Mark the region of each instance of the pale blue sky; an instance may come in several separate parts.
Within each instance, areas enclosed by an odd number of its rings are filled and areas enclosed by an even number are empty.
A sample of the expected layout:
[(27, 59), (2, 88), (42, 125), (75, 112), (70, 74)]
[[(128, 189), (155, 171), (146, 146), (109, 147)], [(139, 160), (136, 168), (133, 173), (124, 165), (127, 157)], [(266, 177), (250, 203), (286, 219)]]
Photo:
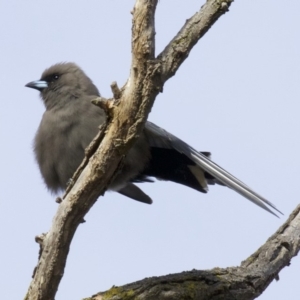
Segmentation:
[[(272, 202), (286, 214), (283, 218), (277, 219), (227, 188), (212, 186), (206, 195), (173, 183), (159, 182), (141, 186), (155, 200), (152, 206), (143, 205), (114, 193), (108, 193), (98, 201), (86, 217), (86, 223), (81, 225), (73, 241), (65, 272), (56, 299), (80, 299), (115, 285), (121, 285), (151, 276), (157, 276), (194, 269), (235, 266), (253, 252), (282, 224), (299, 201), (300, 144), (299, 140), (300, 54), (300, 5), (299, 1), (237, 0), (232, 5), (229, 13), (221, 18), (191, 52), (190, 56), (174, 77), (170, 79), (156, 101), (149, 119), (202, 151), (211, 151), (214, 160)], [(2, 142), (0, 224), (1, 248), (0, 265), (1, 299), (23, 299), (37, 261), (38, 246), (34, 241), (35, 236), (49, 229), (57, 205), (44, 186), (32, 153), (32, 141), (44, 109), (37, 92), (23, 87), (26, 83), (39, 78), (43, 70), (56, 62), (73, 61), (80, 65), (93, 80), (105, 97), (111, 96), (110, 83), (116, 80), (121, 87), (128, 77), (131, 55), (130, 51), (131, 13), (134, 1), (41, 1), (1, 0), (0, 5), (1, 70), (0, 133)], [(205, 1), (192, 0), (159, 0), (157, 11), (157, 53), (159, 53), (182, 25)], [(280, 272), (280, 281), (272, 283), (259, 300), (299, 299), (300, 258), (296, 257), (290, 267)]]

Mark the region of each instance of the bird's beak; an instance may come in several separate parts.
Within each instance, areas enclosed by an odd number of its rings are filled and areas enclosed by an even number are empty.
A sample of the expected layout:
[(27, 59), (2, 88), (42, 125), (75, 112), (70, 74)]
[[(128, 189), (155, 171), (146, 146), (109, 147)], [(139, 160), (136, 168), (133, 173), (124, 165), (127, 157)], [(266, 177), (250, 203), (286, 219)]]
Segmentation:
[(48, 87), (48, 83), (46, 81), (40, 80), (35, 80), (37, 81), (33, 81), (26, 84), (25, 87), (33, 88), (39, 90), (40, 92), (44, 89)]

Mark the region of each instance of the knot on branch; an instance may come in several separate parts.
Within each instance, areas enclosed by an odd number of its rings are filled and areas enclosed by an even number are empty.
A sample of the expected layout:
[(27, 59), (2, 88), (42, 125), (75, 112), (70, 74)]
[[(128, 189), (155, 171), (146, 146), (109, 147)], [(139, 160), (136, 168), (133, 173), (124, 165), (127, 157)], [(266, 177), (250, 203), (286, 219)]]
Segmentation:
[(224, 11), (229, 11), (228, 4), (226, 2), (222, 2), (221, 5), (221, 9)]
[[(63, 201), (61, 197), (57, 197), (55, 200), (55, 202), (59, 204)], [(67, 183), (67, 185), (68, 185), (68, 184)]]
[(117, 100), (121, 98), (121, 93), (122, 95), (121, 91), (118, 86), (116, 81), (115, 81), (111, 83), (111, 89), (115, 100)]
[(35, 237), (35, 239), (36, 243), (37, 243), (41, 246), (42, 245), (45, 238), (47, 234), (46, 233), (42, 233), (42, 234)]
[(113, 110), (115, 103), (115, 102), (110, 99), (107, 99), (103, 97), (100, 97), (96, 98), (91, 101), (92, 103), (93, 104), (99, 107), (104, 110), (108, 117), (111, 117), (113, 114)]

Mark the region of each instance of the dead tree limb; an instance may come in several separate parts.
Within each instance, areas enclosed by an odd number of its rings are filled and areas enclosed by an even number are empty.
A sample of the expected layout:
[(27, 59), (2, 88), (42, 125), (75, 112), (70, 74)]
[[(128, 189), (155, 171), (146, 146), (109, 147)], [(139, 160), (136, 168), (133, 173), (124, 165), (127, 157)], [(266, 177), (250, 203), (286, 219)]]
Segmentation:
[(237, 267), (223, 268), (216, 268), (204, 271), (196, 270), (158, 277), (149, 278), (120, 287), (113, 287), (108, 291), (99, 293), (85, 300), (121, 300), (137, 299), (150, 300), (154, 299), (167, 300), (171, 299), (216, 300), (249, 300), (254, 299), (260, 295), (274, 279), (279, 280), (279, 273), (284, 267), (289, 266), (291, 259), (298, 254), (300, 247), (300, 204), (292, 213), (287, 221), (267, 240), (265, 244)]

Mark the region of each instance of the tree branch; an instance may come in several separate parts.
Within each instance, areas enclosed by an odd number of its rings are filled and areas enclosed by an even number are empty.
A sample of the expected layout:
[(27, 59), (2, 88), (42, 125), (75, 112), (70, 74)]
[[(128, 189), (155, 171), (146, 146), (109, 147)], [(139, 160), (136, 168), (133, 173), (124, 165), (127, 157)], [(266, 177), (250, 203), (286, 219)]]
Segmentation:
[[(133, 12), (132, 43), (132, 62), (130, 76), (124, 87), (115, 94), (119, 99), (114, 101), (102, 100), (108, 114), (108, 123), (89, 148), (87, 155), (80, 169), (76, 174), (64, 196), (64, 200), (60, 203), (51, 228), (46, 235), (39, 239), (41, 248), (39, 260), (25, 299), (54, 299), (58, 286), (63, 275), (67, 257), (72, 239), (78, 226), (82, 222), (85, 215), (93, 205), (99, 196), (104, 194), (107, 187), (113, 178), (124, 157), (137, 138), (143, 127), (156, 97), (163, 87), (164, 82), (174, 74), (187, 56), (192, 47), (209, 28), (225, 11), (219, 0), (208, 1), (197, 14), (188, 21), (159, 57), (159, 59), (154, 59), (155, 47), (155, 35), (154, 18), (157, 0), (137, 0)], [(223, 0), (229, 6), (231, 1)]]
[(198, 12), (197, 12), (188, 20), (177, 34), (170, 42), (163, 51), (159, 54), (157, 58), (162, 61), (161, 76), (163, 83), (173, 76), (174, 76), (179, 67), (188, 56), (192, 48), (199, 40), (224, 13), (228, 11), (233, 0), (215, 0), (211, 1), (207, 1)]
[(215, 300), (219, 299), (226, 300), (247, 300), (254, 299), (260, 295), (274, 279), (279, 280), (279, 273), (285, 266), (289, 266), (291, 259), (298, 254), (300, 247), (300, 204), (292, 213), (289, 218), (266, 243), (247, 259), (241, 263), (240, 267), (232, 267), (223, 269), (217, 268), (207, 271), (200, 271), (196, 270), (158, 277), (149, 278), (120, 287), (113, 287), (108, 291), (99, 293), (85, 300), (96, 300), (141, 299), (145, 300), (156, 299), (165, 300), (174, 299)]

